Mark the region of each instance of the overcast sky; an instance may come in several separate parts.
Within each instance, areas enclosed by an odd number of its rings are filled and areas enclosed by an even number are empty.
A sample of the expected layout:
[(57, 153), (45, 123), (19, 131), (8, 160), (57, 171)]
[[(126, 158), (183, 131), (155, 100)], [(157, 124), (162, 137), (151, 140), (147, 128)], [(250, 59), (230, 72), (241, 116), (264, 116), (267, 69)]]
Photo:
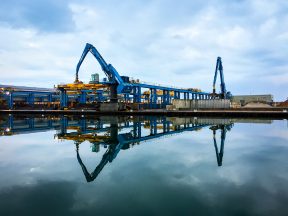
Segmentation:
[[(234, 95), (245, 94), (273, 94), (276, 101), (288, 98), (288, 0), (282, 0), (192, 0), (121, 0), (83, 0), (79, 1), (67, 0), (1, 0), (0, 11), (0, 84), (6, 84), (51, 87), (55, 84), (73, 82), (75, 78), (75, 71), (76, 65), (87, 42), (93, 44), (100, 52), (107, 62), (111, 63), (121, 75), (125, 75), (152, 83), (156, 83), (181, 87), (195, 87), (200, 88), (204, 91), (212, 91), (212, 84), (217, 55), (222, 57), (226, 86)], [(90, 54), (84, 63), (79, 75), (82, 81), (89, 81), (91, 73), (99, 72), (101, 77), (105, 76), (95, 59)]]

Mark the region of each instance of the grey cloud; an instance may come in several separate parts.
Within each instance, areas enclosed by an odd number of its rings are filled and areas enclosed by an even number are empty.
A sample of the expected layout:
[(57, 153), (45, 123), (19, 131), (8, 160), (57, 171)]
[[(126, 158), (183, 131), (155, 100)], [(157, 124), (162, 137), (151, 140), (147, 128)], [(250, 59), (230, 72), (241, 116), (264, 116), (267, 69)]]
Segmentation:
[[(234, 134), (234, 128), (227, 134), (225, 146), (224, 163), (222, 167), (217, 167), (215, 155), (213, 149), (212, 136), (207, 144), (201, 145), (202, 141), (207, 139), (208, 128), (202, 136), (191, 138), (192, 133), (184, 133), (179, 137), (169, 137), (170, 141), (156, 139), (150, 142), (144, 142), (132, 149), (122, 150), (112, 163), (107, 164), (97, 179), (93, 182), (88, 184), (82, 182), (58, 181), (52, 182), (38, 181), (37, 184), (0, 189), (0, 215), (102, 215), (106, 216), (113, 215), (196, 215), (254, 215), (258, 216), (273, 215), (283, 216), (288, 214), (287, 202), (288, 196), (287, 167), (286, 160), (287, 156), (286, 139), (271, 136), (263, 137), (263, 125), (257, 127), (253, 125), (248, 133), (246, 127), (242, 133), (237, 125)], [(232, 182), (234, 172), (240, 177), (240, 184)], [(200, 156), (200, 160), (190, 163), (186, 159)], [(80, 166), (76, 167), (84, 182)], [(278, 129), (275, 125), (268, 125), (267, 130), (271, 127)], [(199, 180), (195, 183), (191, 181), (192, 177)], [(242, 139), (237, 139), (237, 134), (241, 135)], [(68, 179), (72, 177), (68, 175), (63, 176)], [(69, 166), (74, 166), (69, 161)], [(235, 135), (234, 139), (229, 139)]]
[(72, 18), (72, 14), (68, 7), (68, 1), (46, 0), (42, 1), (34, 0), (5, 0), (1, 1), (0, 12), (0, 21), (9, 25), (15, 28), (21, 28), (30, 27), (35, 28), (40, 31), (47, 32), (61, 32), (72, 31), (74, 24)]
[[(249, 56), (255, 60), (255, 61), (260, 62), (265, 66), (274, 67), (285, 66), (287, 63), (287, 59), (283, 56), (278, 56), (273, 52), (263, 52), (255, 50), (257, 52), (253, 51), (251, 56)], [(268, 74), (272, 72), (268, 71), (267, 71)], [(262, 74), (265, 71), (261, 71)], [(248, 56), (247, 56), (248, 58), (250, 57)]]
[[(192, 214), (199, 215), (287, 215), (288, 209), (286, 206), (286, 201), (288, 197), (287, 184), (284, 180), (270, 174), (266, 181), (271, 185), (270, 179), (275, 183), (275, 190), (271, 191), (263, 184), (261, 184), (261, 179), (266, 176), (267, 170), (261, 169), (254, 172), (253, 177), (241, 185), (234, 184), (216, 175), (217, 172), (207, 164), (197, 164), (192, 167), (180, 163), (175, 159), (169, 163), (169, 169), (167, 169), (167, 163), (164, 156), (158, 159), (147, 157), (143, 158), (138, 155), (138, 159), (132, 161), (135, 166), (127, 165), (120, 166), (114, 163), (118, 170), (112, 171), (109, 187), (103, 187), (99, 184), (97, 189), (89, 190), (93, 195), (93, 190), (97, 191), (98, 198), (93, 205), (87, 206), (78, 211), (82, 214), (89, 215), (93, 212), (97, 212), (101, 215), (114, 215), (116, 210), (119, 215), (188, 215)], [(185, 182), (185, 177), (190, 175), (199, 177), (202, 181), (198, 184), (193, 185), (190, 181)], [(263, 162), (256, 165), (264, 167), (272, 161), (261, 160)], [(106, 208), (112, 204), (114, 208)]]
[(36, 185), (16, 186), (9, 188), (1, 189), (0, 194), (0, 215), (28, 215), (32, 216), (41, 215), (69, 215), (70, 210), (73, 206), (74, 202), (74, 194), (76, 189), (74, 184), (70, 182), (50, 182), (40, 181), (35, 184)]
[[(279, 165), (278, 159), (281, 161), (285, 160), (286, 153), (285, 148), (274, 146), (266, 145), (262, 148), (248, 149), (243, 152), (239, 151), (226, 151), (224, 158), (228, 156), (230, 164), (226, 161), (219, 171), (209, 163), (200, 161), (194, 164), (189, 165), (179, 161), (181, 156), (174, 153), (172, 159), (167, 152), (162, 152), (156, 156), (150, 153), (142, 154), (138, 152), (137, 157), (133, 157), (133, 166), (124, 163), (119, 158), (110, 165), (112, 166), (104, 168), (110, 173), (110, 180), (109, 187), (98, 187), (95, 191), (97, 190), (98, 198), (92, 206), (92, 209), (85, 208), (81, 209), (88, 215), (92, 212), (97, 212), (104, 215), (114, 215), (116, 208), (119, 215), (191, 215), (189, 214), (201, 215), (286, 215), (288, 211), (286, 204), (288, 196), (287, 183), (284, 178), (288, 175), (279, 177), (278, 173), (285, 173), (287, 166)], [(226, 167), (231, 168), (243, 178), (242, 184), (236, 184), (233, 182), (229, 181), (229, 174), (225, 173)], [(201, 180), (195, 184), (189, 180), (188, 176), (193, 176)], [(286, 140), (280, 139), (276, 143), (284, 144)], [(263, 139), (258, 141), (262, 144), (266, 144), (267, 140)], [(187, 142), (188, 140), (180, 139), (179, 143)], [(196, 153), (191, 149), (191, 158)], [(95, 181), (100, 181), (104, 184), (105, 181), (100, 178)], [(246, 173), (246, 166), (249, 167), (250, 172)], [(221, 177), (217, 174), (223, 170)], [(112, 204), (113, 202), (113, 208), (106, 208)], [(211, 154), (212, 159), (215, 160), (214, 154)], [(223, 179), (223, 174), (228, 178)], [(169, 158), (169, 162), (167, 162), (167, 154)]]
[[(0, 7), (0, 21), (3, 25), (7, 23), (15, 28), (26, 27), (33, 27), (42, 32), (56, 33), (70, 31), (74, 31), (69, 41), (61, 34), (53, 35), (44, 40), (36, 38), (40, 43), (51, 44), (72, 44), (65, 54), (73, 56), (78, 60), (82, 47), (78, 45), (88, 41), (96, 46), (108, 62), (112, 63), (121, 74), (139, 78), (144, 81), (172, 85), (174, 79), (179, 77), (183, 74), (192, 76), (182, 80), (177, 86), (187, 87), (194, 78), (194, 74), (201, 78), (196, 82), (191, 84), (206, 91), (210, 91), (210, 84), (197, 74), (213, 78), (213, 72), (215, 65), (215, 59), (219, 54), (223, 59), (226, 83), (233, 94), (245, 94), (251, 86), (247, 85), (251, 79), (261, 79), (265, 83), (265, 76), (259, 76), (266, 72), (272, 76), (281, 75), (287, 66), (286, 62), (287, 50), (287, 37), (286, 32), (288, 20), (287, 13), (287, 1), (250, 1), (246, 0), (220, 1), (207, 0), (183, 1), (179, 2), (170, 0), (140, 1), (125, 0), (120, 3), (116, 0), (102, 1), (85, 0), (80, 3), (72, 0), (57, 1), (53, 0), (36, 1), (4, 0)], [(275, 100), (282, 100), (287, 97), (283, 91), (281, 86), (275, 82), (268, 88), (257, 83), (253, 86), (256, 92), (260, 93), (264, 91), (275, 95)], [(46, 46), (42, 50), (60, 58), (59, 50)], [(199, 53), (199, 58), (195, 59), (194, 54), (178, 51), (189, 47)], [(68, 5), (74, 5), (77, 10), (70, 12)], [(24, 74), (21, 85), (27, 85)], [(23, 37), (20, 32), (20, 37), (15, 37), (21, 41)], [(94, 16), (84, 12), (90, 10)], [(74, 30), (73, 19), (77, 25)], [(10, 44), (10, 40), (6, 40), (5, 44)], [(59, 80), (50, 80), (53, 84)], [(32, 62), (27, 62), (27, 64), (36, 64)], [(70, 70), (75, 70), (73, 65)], [(89, 28), (84, 27), (88, 23)], [(16, 74), (11, 72), (11, 76)]]

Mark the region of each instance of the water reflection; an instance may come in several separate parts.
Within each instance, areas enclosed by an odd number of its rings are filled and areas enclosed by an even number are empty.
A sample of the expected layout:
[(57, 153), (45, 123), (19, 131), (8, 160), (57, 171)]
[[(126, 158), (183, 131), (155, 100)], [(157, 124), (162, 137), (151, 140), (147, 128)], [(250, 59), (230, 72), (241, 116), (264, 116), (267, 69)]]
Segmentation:
[[(181, 118), (146, 116), (147, 117), (122, 117), (118, 118), (112, 117), (100, 117), (88, 118), (73, 116), (64, 116), (56, 117), (50, 116), (46, 117), (42, 116), (21, 118), (16, 116), (10, 115), (5, 118), (7, 119), (2, 119), (0, 126), (2, 136), (9, 136), (19, 134), (40, 132), (50, 130), (56, 130), (55, 139), (66, 140), (72, 140), (76, 146), (77, 159), (81, 167), (87, 182), (94, 181), (108, 162), (112, 162), (117, 156), (121, 150), (126, 150), (133, 146), (149, 140), (156, 139), (165, 136), (173, 135), (187, 131), (196, 131), (205, 127), (210, 127), (213, 137), (213, 142), (216, 154), (216, 158), (218, 166), (222, 166), (226, 133), (233, 127), (233, 120), (229, 119), (197, 118)], [(87, 140), (92, 146), (92, 152), (99, 152), (101, 147), (107, 148), (106, 152), (103, 154), (102, 159), (93, 172), (89, 172), (82, 160), (79, 151), (80, 145)], [(216, 131), (220, 131), (220, 146), (217, 146)], [(143, 133), (144, 129), (150, 132)]]
[[(231, 129), (233, 125), (231, 122), (231, 124), (225, 125), (215, 125), (210, 127), (210, 128), (213, 132), (213, 138), (214, 144), (216, 155), (218, 166), (222, 166), (222, 163), (224, 151), (224, 147), (226, 135), (226, 132), (231, 130)], [(221, 139), (220, 150), (219, 152), (216, 138), (216, 131), (219, 130), (221, 131)]]
[[(197, 215), (287, 215), (286, 201), (288, 197), (287, 129), (285, 121), (235, 119), (128, 117), (114, 118), (110, 117), (42, 116), (35, 117), (0, 116), (1, 139), (0, 152), (0, 215), (96, 215), (116, 215)], [(93, 183), (87, 184), (86, 180)]]

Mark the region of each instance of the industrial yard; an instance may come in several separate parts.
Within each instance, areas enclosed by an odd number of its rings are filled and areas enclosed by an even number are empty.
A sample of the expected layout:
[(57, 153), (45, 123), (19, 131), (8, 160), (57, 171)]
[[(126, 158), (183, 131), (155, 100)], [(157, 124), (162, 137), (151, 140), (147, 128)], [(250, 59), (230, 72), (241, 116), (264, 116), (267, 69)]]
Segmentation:
[[(214, 111), (216, 114), (222, 111), (223, 115), (230, 113), (245, 115), (251, 115), (251, 111), (262, 113), (261, 115), (267, 115), (278, 111), (278, 115), (287, 115), (286, 103), (274, 103), (272, 95), (234, 95), (226, 89), (222, 61), (221, 56), (217, 58), (212, 88), (212, 91), (203, 91), (196, 87), (184, 88), (148, 84), (137, 79), (132, 79), (119, 73), (112, 65), (107, 63), (97, 49), (92, 45), (87, 43), (76, 67), (75, 80), (71, 83), (58, 85), (53, 88), (45, 88), (7, 85), (0, 85), (0, 108), (6, 112), (26, 112), (52, 110), (64, 111), (79, 110), (82, 112), (93, 111), (101, 113), (122, 113), (129, 112), (145, 114), (153, 113), (156, 114), (176, 114), (185, 112), (186, 115), (200, 113), (210, 113)], [(99, 73), (92, 73), (90, 83), (83, 83), (79, 78), (79, 72), (82, 64), (88, 53), (92, 54), (100, 65), (102, 70), (106, 76), (100, 80)], [(217, 93), (216, 86), (216, 82), (219, 76), (220, 82), (220, 89)]]
[(215, 1), (167, 0), (140, 1), (124, 0), (86, 0), (82, 1), (68, 0), (3, 0), (0, 6), (0, 216), (96, 216), (184, 216), (189, 215), (212, 216), (288, 216), (288, 182), (288, 60), (288, 1), (282, 0), (219, 0)]

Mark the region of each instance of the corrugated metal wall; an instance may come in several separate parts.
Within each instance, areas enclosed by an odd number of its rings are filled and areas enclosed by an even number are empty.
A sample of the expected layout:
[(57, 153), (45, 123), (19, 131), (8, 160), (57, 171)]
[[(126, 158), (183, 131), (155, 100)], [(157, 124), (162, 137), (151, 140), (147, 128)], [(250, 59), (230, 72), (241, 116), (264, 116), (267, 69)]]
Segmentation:
[(193, 117), (177, 118), (179, 117), (169, 117), (166, 119), (174, 124), (172, 125), (176, 125), (193, 124), (203, 124), (201, 125), (207, 124), (216, 125), (220, 124), (224, 125), (228, 125), (234, 122), (230, 119), (223, 119), (211, 118)]
[(241, 103), (242, 105), (250, 102), (258, 102), (256, 101), (269, 103), (273, 102), (273, 96), (269, 94), (266, 95), (236, 95), (232, 97), (232, 101), (237, 103)]
[(231, 106), (230, 100), (223, 99), (207, 100), (187, 100), (179, 99), (175, 99), (172, 101), (173, 107), (174, 105), (176, 109), (229, 109)]

